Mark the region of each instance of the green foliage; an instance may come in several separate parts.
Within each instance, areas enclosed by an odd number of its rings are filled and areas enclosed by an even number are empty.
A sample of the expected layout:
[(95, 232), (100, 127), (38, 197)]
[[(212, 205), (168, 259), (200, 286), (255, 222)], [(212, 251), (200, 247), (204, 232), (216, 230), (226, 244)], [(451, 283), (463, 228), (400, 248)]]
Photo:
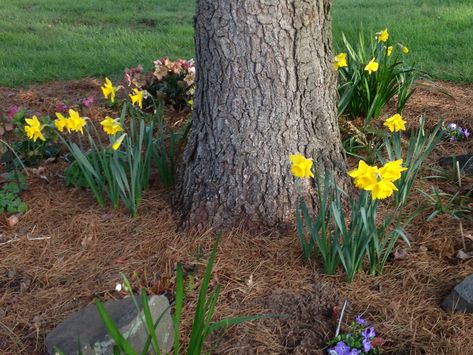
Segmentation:
[[(405, 55), (402, 51), (403, 45), (389, 41), (385, 42), (377, 42), (374, 36), (368, 45), (361, 31), (356, 46), (352, 46), (343, 34), (342, 36), (347, 57), (347, 66), (339, 68), (339, 92), (340, 98), (338, 106), (339, 115), (345, 115), (353, 119), (363, 117), (365, 125), (369, 125), (370, 121), (378, 117), (387, 103), (397, 95), (397, 113), (401, 113), (407, 101), (413, 93), (413, 84), (420, 73), (412, 66), (407, 66), (404, 59)], [(364, 68), (373, 59), (380, 65), (376, 71), (370, 73)], [(388, 47), (392, 47), (392, 54), (388, 55)]]
[(152, 150), (152, 155), (158, 171), (161, 181), (168, 187), (173, 185), (175, 181), (176, 163), (176, 158), (182, 144), (186, 139), (191, 127), (191, 120), (188, 120), (180, 129), (174, 132), (167, 126), (165, 122), (159, 122), (156, 137), (153, 141)]
[[(305, 260), (309, 260), (312, 255), (321, 261), (325, 274), (335, 274), (340, 264), (345, 271), (348, 283), (352, 281), (358, 272), (364, 268), (365, 257), (368, 262), (368, 266), (370, 274), (379, 274), (383, 272), (384, 266), (398, 239), (402, 238), (409, 246), (409, 241), (402, 230), (408, 223), (400, 224), (400, 210), (396, 209), (384, 222), (380, 227), (377, 223), (377, 201), (372, 200), (367, 191), (363, 191), (355, 197), (350, 197), (338, 186), (330, 172), (326, 172), (322, 180), (316, 172), (317, 202), (319, 209), (315, 215), (311, 217), (304, 201), (300, 201), (299, 207), (296, 211), (296, 220), (298, 237), (303, 250)], [(348, 212), (344, 206), (344, 200), (350, 205)]]
[(0, 213), (22, 213), (27, 211), (28, 207), (21, 199), (19, 196), (20, 192), (26, 189), (26, 181), (24, 176), (20, 173), (15, 170), (2, 176), (8, 182), (4, 184), (0, 190)]
[(473, 209), (469, 206), (473, 201), (473, 188), (465, 194), (463, 194), (459, 191), (454, 194), (440, 192), (438, 186), (431, 186), (432, 193), (428, 193), (424, 191), (419, 191), (426, 199), (427, 203), (433, 210), (431, 214), (427, 217), (427, 221), (430, 221), (436, 217), (445, 214), (449, 215), (455, 219), (468, 218), (472, 218), (473, 214)]
[[(176, 355), (182, 353), (189, 355), (198, 355), (203, 353), (204, 343), (207, 337), (214, 332), (220, 329), (245, 322), (275, 316), (271, 315), (244, 316), (224, 319), (216, 322), (212, 321), (219, 295), (220, 287), (218, 284), (213, 291), (209, 291), (209, 286), (216, 257), (220, 236), (215, 242), (204, 273), (200, 289), (193, 321), (191, 331), (189, 342), (186, 350), (181, 349), (180, 338), (180, 322), (182, 315), (184, 300), (184, 279), (182, 267), (179, 263), (176, 270), (176, 295), (174, 309), (174, 313), (172, 316), (174, 327), (174, 342), (173, 353)], [(115, 342), (114, 349), (114, 354), (125, 354), (129, 355), (140, 354), (146, 354), (150, 351), (155, 354), (161, 354), (155, 330), (166, 310), (163, 313), (155, 322), (153, 319), (148, 304), (148, 300), (145, 290), (141, 290), (141, 305), (137, 300), (135, 295), (131, 292), (131, 296), (138, 310), (143, 310), (144, 316), (143, 320), (148, 334), (148, 339), (144, 349), (134, 349), (123, 336), (110, 317), (107, 312), (101, 301), (97, 299), (96, 302), (97, 309), (109, 334)], [(132, 289), (130, 284), (126, 277), (122, 275), (124, 280), (125, 290), (131, 291)]]
[[(425, 127), (425, 118), (420, 116), (419, 123), (419, 128), (411, 131), (406, 153), (403, 152), (400, 132), (396, 132), (391, 134), (386, 133), (384, 141), (384, 146), (389, 160), (394, 160), (403, 159), (403, 165), (409, 168), (402, 176), (400, 180), (397, 184), (399, 191), (394, 192), (396, 207), (406, 203), (412, 189), (414, 183), (424, 162), (442, 139), (442, 121), (439, 122), (429, 134)], [(379, 154), (379, 158), (383, 164), (385, 159)]]

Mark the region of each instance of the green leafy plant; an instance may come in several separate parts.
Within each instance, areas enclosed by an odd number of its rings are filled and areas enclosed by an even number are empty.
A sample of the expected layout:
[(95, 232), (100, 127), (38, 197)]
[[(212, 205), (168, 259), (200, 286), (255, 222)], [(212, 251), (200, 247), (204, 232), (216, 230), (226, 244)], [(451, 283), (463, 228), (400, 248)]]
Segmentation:
[(22, 201), (19, 195), (21, 191), (25, 190), (27, 188), (25, 177), (16, 170), (3, 175), (3, 179), (6, 181), (0, 190), (0, 213), (21, 213), (26, 212), (28, 208), (27, 204)]
[(405, 55), (408, 50), (403, 44), (391, 42), (386, 30), (379, 33), (368, 44), (362, 32), (359, 35), (357, 44), (353, 47), (343, 34), (343, 41), (346, 52), (340, 53), (335, 59), (335, 66), (339, 74), (339, 94), (340, 98), (338, 108), (339, 115), (345, 115), (352, 119), (363, 117), (364, 125), (368, 125), (371, 121), (379, 116), (387, 103), (392, 99), (397, 96), (396, 112), (401, 113), (408, 100), (414, 92), (414, 83), (421, 74), (413, 65), (406, 65)]
[(454, 194), (444, 192), (440, 192), (437, 186), (431, 186), (431, 193), (419, 190), (422, 195), (426, 198), (427, 203), (433, 210), (426, 220), (430, 221), (436, 217), (445, 214), (449, 215), (455, 219), (468, 218), (472, 218), (473, 214), (473, 210), (470, 206), (470, 204), (473, 200), (473, 187), (467, 194), (461, 194), (459, 191)]

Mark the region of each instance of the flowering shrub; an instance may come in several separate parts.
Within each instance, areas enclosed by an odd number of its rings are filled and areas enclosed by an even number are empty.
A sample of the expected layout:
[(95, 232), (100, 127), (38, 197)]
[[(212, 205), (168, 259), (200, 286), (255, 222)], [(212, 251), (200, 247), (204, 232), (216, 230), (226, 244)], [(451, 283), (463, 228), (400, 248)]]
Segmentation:
[(388, 30), (384, 29), (376, 34), (367, 46), (364, 36), (360, 33), (358, 43), (353, 47), (343, 35), (343, 40), (346, 52), (339, 53), (334, 59), (333, 66), (339, 75), (339, 91), (340, 99), (338, 109), (340, 115), (345, 115), (352, 119), (363, 117), (365, 125), (380, 115), (385, 105), (397, 95), (397, 113), (401, 113), (406, 103), (414, 91), (413, 85), (419, 74), (415, 67), (406, 65), (404, 57), (409, 51), (407, 47), (400, 43), (392, 42)]
[(179, 109), (186, 107), (192, 99), (195, 87), (195, 66), (193, 60), (189, 60), (179, 59), (174, 62), (165, 57), (154, 62), (155, 67), (153, 71), (149, 73), (145, 73), (141, 65), (135, 68), (125, 70), (125, 82), (128, 87), (146, 91), (154, 98), (163, 100), (165, 104), (169, 104)]
[(463, 128), (454, 123), (451, 123), (447, 125), (446, 129), (444, 129), (444, 132), (446, 136), (449, 140), (450, 142), (466, 140), (470, 137), (471, 133), (467, 128)]
[(343, 333), (337, 336), (328, 342), (328, 345), (331, 346), (327, 351), (329, 355), (351, 355), (368, 354), (372, 355), (381, 353), (382, 349), (381, 346), (385, 343), (384, 339), (377, 337), (373, 326), (368, 326), (367, 322), (359, 316), (357, 316), (346, 333)]

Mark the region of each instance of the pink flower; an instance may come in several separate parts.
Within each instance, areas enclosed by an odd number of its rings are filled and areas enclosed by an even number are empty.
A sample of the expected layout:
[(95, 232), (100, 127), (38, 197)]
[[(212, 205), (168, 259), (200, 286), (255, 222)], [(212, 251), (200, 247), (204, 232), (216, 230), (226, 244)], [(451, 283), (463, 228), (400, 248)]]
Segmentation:
[(92, 107), (92, 106), (94, 103), (95, 99), (95, 95), (91, 95), (89, 96), (85, 99), (83, 101), (83, 103), (82, 101), (84, 107), (88, 108)]
[(9, 108), (7, 112), (7, 118), (10, 122), (13, 119), (17, 112), (19, 112), (19, 108), (15, 105)]

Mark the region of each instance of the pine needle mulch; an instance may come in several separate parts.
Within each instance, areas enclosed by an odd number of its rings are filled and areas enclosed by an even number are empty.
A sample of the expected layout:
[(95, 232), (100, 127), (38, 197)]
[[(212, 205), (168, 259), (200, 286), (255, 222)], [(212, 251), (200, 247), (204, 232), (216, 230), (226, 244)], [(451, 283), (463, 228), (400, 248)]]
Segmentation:
[[(473, 315), (444, 313), (439, 307), (440, 302), (455, 284), (473, 272), (473, 259), (462, 261), (455, 258), (456, 251), (461, 248), (458, 224), (454, 219), (442, 216), (426, 223), (427, 211), (415, 220), (408, 230), (413, 245), (395, 260), (390, 260), (383, 275), (375, 277), (361, 274), (352, 284), (346, 284), (342, 275), (324, 277), (316, 264), (307, 265), (303, 263), (295, 231), (286, 235), (256, 234), (239, 227), (222, 237), (211, 285), (220, 283), (222, 288), (215, 319), (229, 316), (267, 313), (288, 314), (288, 318), (264, 320), (244, 324), (212, 336), (208, 344), (213, 353), (238, 354), (322, 354), (324, 342), (335, 333), (337, 312), (345, 299), (350, 303), (344, 323), (349, 323), (356, 314), (362, 314), (387, 341), (385, 348), (388, 354), (464, 354), (473, 348)], [(106, 300), (124, 297), (114, 290), (122, 272), (129, 277), (136, 291), (143, 287), (150, 293), (164, 293), (172, 300), (175, 283), (175, 266), (177, 262), (184, 264), (187, 294), (182, 336), (189, 334), (192, 313), (205, 262), (215, 238), (215, 231), (187, 235), (176, 232), (176, 221), (169, 203), (170, 191), (160, 188), (156, 182), (146, 194), (137, 218), (132, 219), (125, 212), (99, 208), (88, 192), (64, 187), (62, 176), (63, 163), (55, 162), (47, 165), (41, 175), (28, 177), (29, 189), (22, 196), (30, 208), (15, 227), (0, 226), (0, 354), (45, 354), (44, 336), (56, 325), (74, 312), (91, 303), (97, 297)], [(459, 103), (457, 108), (451, 98), (422, 91), (415, 96), (407, 114), (412, 116), (435, 109), (441, 114), (442, 104), (437, 109), (433, 101), (447, 100), (451, 114), (447, 120), (472, 128), (473, 109)], [(429, 164), (433, 167), (439, 155), (473, 151), (471, 141), (463, 144), (443, 143)], [(473, 234), (473, 224), (464, 221), (465, 234)], [(428, 190), (431, 183), (421, 179), (418, 187)], [(417, 193), (412, 200), (412, 210), (417, 205), (420, 197)], [(448, 88), (464, 93), (465, 89), (452, 86)], [(467, 88), (470, 94), (473, 100), (473, 88)], [(467, 239), (469, 249), (473, 244)], [(25, 92), (20, 90), (14, 97)]]

